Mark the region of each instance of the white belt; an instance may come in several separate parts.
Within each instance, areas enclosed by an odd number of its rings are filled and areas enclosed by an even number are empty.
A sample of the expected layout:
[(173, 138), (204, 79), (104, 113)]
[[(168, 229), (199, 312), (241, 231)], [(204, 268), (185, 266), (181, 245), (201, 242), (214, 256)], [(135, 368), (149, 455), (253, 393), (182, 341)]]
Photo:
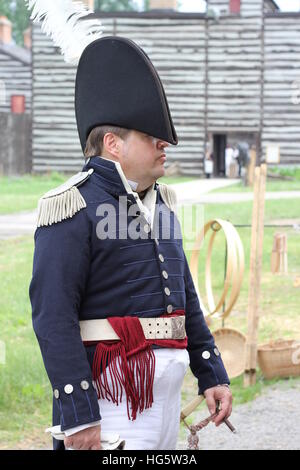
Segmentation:
[[(185, 316), (176, 316), (178, 317), (139, 318), (146, 339), (183, 339), (186, 337), (185, 324)], [(83, 341), (97, 341), (118, 340), (120, 339), (112, 327), (107, 319), (96, 319), (94, 320), (85, 320), (79, 322), (80, 326), (81, 337)]]

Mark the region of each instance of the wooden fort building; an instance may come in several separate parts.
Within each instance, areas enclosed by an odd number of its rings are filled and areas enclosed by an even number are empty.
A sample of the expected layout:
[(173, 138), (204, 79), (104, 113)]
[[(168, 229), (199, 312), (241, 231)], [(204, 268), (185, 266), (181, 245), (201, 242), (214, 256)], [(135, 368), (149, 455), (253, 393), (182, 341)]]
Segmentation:
[[(204, 155), (209, 144), (213, 150), (215, 175), (224, 175), (226, 145), (233, 145), (240, 141), (246, 141), (257, 149), (257, 157), (260, 162), (265, 159), (267, 149), (271, 145), (280, 146), (280, 165), (300, 165), (300, 13), (281, 13), (273, 0), (208, 0), (206, 13), (182, 13), (170, 10), (154, 10), (142, 13), (131, 12), (121, 13), (95, 13), (102, 21), (105, 35), (118, 35), (133, 39), (145, 50), (157, 68), (164, 84), (180, 142), (178, 146), (168, 149), (169, 163), (177, 161), (183, 174), (203, 174)], [(33, 170), (39, 172), (52, 170), (77, 171), (82, 167), (83, 158), (77, 134), (74, 110), (74, 84), (76, 67), (64, 63), (59, 51), (41, 31), (39, 26), (33, 27)]]

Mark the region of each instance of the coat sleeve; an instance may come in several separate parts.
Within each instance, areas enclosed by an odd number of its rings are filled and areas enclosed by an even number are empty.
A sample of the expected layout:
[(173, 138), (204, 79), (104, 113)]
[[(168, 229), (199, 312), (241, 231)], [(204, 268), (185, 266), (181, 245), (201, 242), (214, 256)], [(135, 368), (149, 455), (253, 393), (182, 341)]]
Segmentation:
[(226, 383), (230, 384), (220, 353), (216, 347), (213, 336), (208, 328), (201, 309), (186, 257), (184, 254), (185, 266), (185, 274), (186, 312), (186, 329), (188, 340), (188, 345), (187, 347), (190, 358), (190, 366), (193, 373), (198, 380), (198, 385), (199, 395), (203, 393), (208, 388)]
[(92, 375), (85, 349), (80, 336), (79, 319), (79, 311), (88, 278), (90, 259), (89, 224), (85, 211), (81, 210), (73, 217), (50, 226), (40, 227), (35, 231), (35, 247), (32, 278), (29, 291), (32, 308), (32, 315), (33, 327), (39, 343), (46, 370), (53, 389), (54, 395), (60, 414), (61, 427), (63, 431), (87, 423), (98, 421), (100, 417), (97, 395), (92, 383)]

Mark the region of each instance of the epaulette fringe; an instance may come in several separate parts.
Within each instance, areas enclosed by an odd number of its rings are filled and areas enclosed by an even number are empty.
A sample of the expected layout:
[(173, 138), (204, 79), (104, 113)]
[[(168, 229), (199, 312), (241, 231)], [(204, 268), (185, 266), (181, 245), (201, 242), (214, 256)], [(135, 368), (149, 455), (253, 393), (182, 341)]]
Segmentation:
[(60, 194), (49, 197), (43, 197), (39, 200), (38, 207), (38, 220), (37, 225), (38, 227), (51, 225), (54, 223), (60, 222), (63, 220), (73, 217), (77, 212), (86, 207), (86, 203), (80, 192), (76, 186), (73, 187)]
[(177, 206), (177, 198), (175, 190), (171, 188), (166, 184), (159, 183), (159, 187), (161, 195), (165, 203), (169, 208), (171, 210), (175, 212), (176, 214)]

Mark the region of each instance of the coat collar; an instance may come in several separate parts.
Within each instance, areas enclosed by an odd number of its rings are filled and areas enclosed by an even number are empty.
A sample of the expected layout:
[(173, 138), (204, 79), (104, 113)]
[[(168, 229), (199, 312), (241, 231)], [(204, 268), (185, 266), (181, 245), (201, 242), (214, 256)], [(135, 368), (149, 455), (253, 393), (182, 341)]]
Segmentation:
[[(116, 195), (121, 195), (134, 193), (137, 194), (134, 190), (135, 181), (129, 183), (125, 175), (119, 162), (113, 161), (101, 156), (97, 156), (95, 157), (90, 157), (86, 162), (84, 166), (82, 171), (87, 171), (92, 168), (96, 174), (100, 177), (102, 185), (109, 191)], [(155, 182), (148, 190), (157, 189), (157, 183)]]
[(127, 192), (116, 166), (114, 162), (110, 160), (97, 156), (89, 158), (84, 166), (83, 171), (87, 171), (90, 169), (94, 169), (94, 174), (101, 185), (101, 187), (110, 193), (115, 196), (126, 195)]
[(145, 213), (147, 221), (152, 225), (154, 216), (155, 206), (157, 199), (157, 188), (158, 186), (156, 182), (149, 188), (143, 200), (139, 198), (138, 193), (133, 190), (124, 173), (119, 162), (113, 161), (100, 156), (96, 156), (88, 159), (82, 171), (87, 171), (92, 168), (96, 177), (100, 179), (101, 187), (114, 196), (128, 195), (129, 201), (137, 203), (142, 213)]

